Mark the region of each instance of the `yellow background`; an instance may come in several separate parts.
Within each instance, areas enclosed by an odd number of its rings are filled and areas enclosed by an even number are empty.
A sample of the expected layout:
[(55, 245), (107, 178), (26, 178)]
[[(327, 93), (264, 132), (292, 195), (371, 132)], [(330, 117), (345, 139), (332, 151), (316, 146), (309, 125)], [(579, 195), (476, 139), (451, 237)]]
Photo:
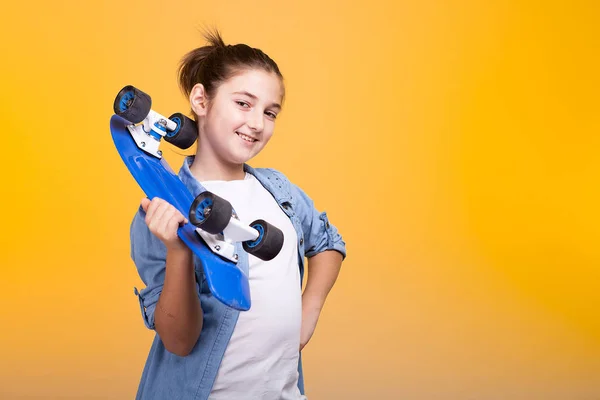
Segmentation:
[[(216, 25), (227, 43), (245, 42), (264, 50), (279, 63), (286, 80), (287, 101), (271, 144), (250, 164), (277, 168), (308, 192), (341, 232), (348, 245), (348, 259), (328, 300), (315, 335), (303, 353), (308, 399), (430, 399), (567, 400), (600, 399), (600, 252), (599, 173), (600, 13), (597, 1), (444, 1), (272, 2), (196, 1), (14, 2), (4, 5), (0, 29), (1, 115), (2, 119), (0, 286), (0, 399), (133, 399), (153, 334), (144, 327), (133, 286), (143, 287), (129, 256), (129, 223), (143, 195), (120, 160), (110, 138), (109, 120), (115, 95), (125, 84), (133, 84), (153, 96), (153, 108), (164, 114), (189, 110), (176, 85), (176, 64), (186, 51), (203, 44), (198, 28)], [(182, 156), (166, 145), (166, 158), (178, 170)]]

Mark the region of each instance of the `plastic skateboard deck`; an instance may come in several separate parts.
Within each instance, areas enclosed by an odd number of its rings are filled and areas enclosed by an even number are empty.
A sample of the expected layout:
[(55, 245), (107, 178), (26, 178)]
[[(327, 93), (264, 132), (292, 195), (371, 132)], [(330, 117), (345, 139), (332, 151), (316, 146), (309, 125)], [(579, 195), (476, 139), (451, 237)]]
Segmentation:
[[(136, 144), (127, 128), (132, 123), (117, 115), (112, 115), (110, 123), (110, 129), (114, 143), (124, 163), (141, 188), (149, 199), (156, 197), (162, 198), (178, 209), (186, 217), (195, 198), (165, 160), (150, 155), (141, 150)], [(178, 235), (200, 260), (209, 289), (215, 297), (224, 304), (235, 309), (243, 311), (250, 309), (251, 302), (248, 278), (244, 272), (234, 263), (212, 252), (196, 231), (196, 227), (189, 222), (178, 229)]]

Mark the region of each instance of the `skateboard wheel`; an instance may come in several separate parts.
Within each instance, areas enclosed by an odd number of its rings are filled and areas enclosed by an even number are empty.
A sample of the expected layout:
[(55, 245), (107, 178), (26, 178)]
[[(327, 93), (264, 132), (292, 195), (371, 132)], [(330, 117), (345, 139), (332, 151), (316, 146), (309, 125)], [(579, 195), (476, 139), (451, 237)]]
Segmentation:
[(176, 146), (181, 149), (187, 149), (195, 142), (198, 136), (197, 125), (192, 119), (180, 113), (175, 113), (168, 118), (177, 124), (177, 128), (173, 131), (167, 131), (164, 139), (168, 142)]
[(196, 197), (190, 208), (189, 215), (190, 222), (197, 227), (211, 234), (217, 234), (222, 232), (231, 220), (233, 209), (230, 203), (226, 200), (210, 192), (206, 191)]
[(147, 117), (151, 110), (151, 99), (149, 95), (130, 85), (126, 85), (116, 96), (113, 106), (115, 114), (118, 115), (134, 124), (141, 122)]
[(243, 242), (242, 244), (245, 251), (265, 261), (269, 261), (278, 255), (283, 246), (284, 238), (283, 231), (263, 220), (256, 220), (249, 225), (259, 232), (259, 236), (256, 240)]

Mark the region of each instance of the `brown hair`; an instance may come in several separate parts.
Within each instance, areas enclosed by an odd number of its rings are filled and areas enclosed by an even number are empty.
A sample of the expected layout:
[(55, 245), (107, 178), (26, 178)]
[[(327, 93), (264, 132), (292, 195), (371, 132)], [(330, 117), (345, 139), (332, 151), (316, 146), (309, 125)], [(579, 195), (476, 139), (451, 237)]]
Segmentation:
[(283, 77), (276, 63), (260, 49), (253, 48), (245, 44), (226, 45), (216, 29), (214, 32), (205, 32), (204, 36), (209, 44), (195, 49), (189, 52), (181, 59), (178, 71), (179, 86), (188, 98), (195, 84), (201, 83), (204, 87), (208, 98), (213, 97), (220, 84), (244, 70), (251, 69), (261, 69), (267, 72), (274, 73), (281, 79), (283, 88)]

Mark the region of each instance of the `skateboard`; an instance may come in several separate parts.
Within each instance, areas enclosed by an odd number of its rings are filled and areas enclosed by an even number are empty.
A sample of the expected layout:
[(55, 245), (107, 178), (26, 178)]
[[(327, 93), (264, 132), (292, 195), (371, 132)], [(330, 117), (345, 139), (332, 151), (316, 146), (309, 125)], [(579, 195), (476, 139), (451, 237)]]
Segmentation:
[(283, 234), (281, 230), (263, 220), (257, 220), (247, 225), (242, 223), (229, 202), (209, 191), (205, 191), (194, 197), (163, 157), (159, 146), (165, 141), (181, 149), (189, 148), (196, 140), (198, 135), (196, 122), (181, 113), (176, 113), (167, 118), (151, 109), (151, 96), (128, 84), (118, 92), (113, 105), (114, 114), (110, 121), (110, 128), (115, 147), (132, 176), (149, 199), (158, 197), (168, 202), (189, 218), (189, 222), (179, 227), (177, 232), (179, 237), (200, 260), (210, 292), (222, 303), (237, 310), (246, 311), (252, 306), (248, 277), (237, 264), (239, 259), (235, 244), (241, 242), (243, 250), (263, 260), (271, 260), (279, 253), (283, 244)]

